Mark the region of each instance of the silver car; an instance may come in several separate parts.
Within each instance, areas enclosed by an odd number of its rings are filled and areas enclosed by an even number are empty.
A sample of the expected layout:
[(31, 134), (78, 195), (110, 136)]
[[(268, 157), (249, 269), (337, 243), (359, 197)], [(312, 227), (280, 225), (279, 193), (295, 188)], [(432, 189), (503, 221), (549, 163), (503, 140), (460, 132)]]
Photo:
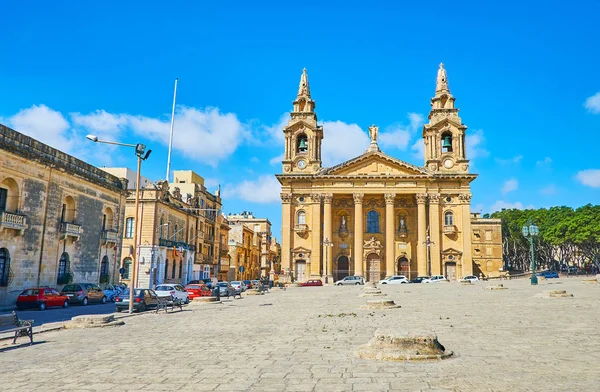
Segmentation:
[(358, 276), (346, 276), (341, 280), (337, 281), (334, 283), (336, 286), (347, 285), (364, 285), (364, 280), (362, 277)]
[(154, 290), (157, 296), (162, 297), (170, 297), (186, 304), (190, 303), (189, 302), (189, 295), (187, 291), (184, 287), (179, 284), (170, 284), (167, 283), (156, 286)]

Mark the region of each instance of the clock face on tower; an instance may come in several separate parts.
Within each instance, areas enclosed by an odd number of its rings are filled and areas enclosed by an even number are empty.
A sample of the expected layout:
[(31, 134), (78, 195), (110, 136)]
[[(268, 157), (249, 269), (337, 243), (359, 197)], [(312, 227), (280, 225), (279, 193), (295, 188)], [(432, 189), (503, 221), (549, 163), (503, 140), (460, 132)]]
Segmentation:
[(297, 163), (297, 167), (300, 169), (304, 169), (306, 166), (307, 165), (305, 160), (299, 160)]
[(444, 167), (448, 169), (452, 168), (454, 164), (452, 160), (450, 159), (446, 159), (443, 164), (444, 164)]

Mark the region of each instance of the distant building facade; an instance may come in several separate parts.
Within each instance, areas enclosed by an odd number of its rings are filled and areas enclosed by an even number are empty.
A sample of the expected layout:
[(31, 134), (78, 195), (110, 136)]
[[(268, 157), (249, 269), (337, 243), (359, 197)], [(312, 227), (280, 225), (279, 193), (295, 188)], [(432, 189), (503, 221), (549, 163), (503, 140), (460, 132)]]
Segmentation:
[(109, 283), (118, 282), (123, 224), (127, 194), (127, 179), (117, 177), (0, 124), (0, 305), (12, 305), (22, 290), (28, 287), (49, 286), (60, 288), (71, 282)]
[[(126, 205), (123, 238), (123, 255), (121, 259), (122, 281), (131, 286), (133, 260), (128, 250), (133, 246), (134, 229), (138, 228), (138, 242), (139, 246), (137, 287), (154, 287), (158, 284), (167, 283), (185, 284), (191, 280), (218, 276), (221, 263), (220, 253), (221, 245), (221, 235), (227, 236), (228, 227), (218, 215), (223, 205), (219, 194), (214, 195), (207, 191), (202, 177), (192, 171), (173, 171), (174, 181), (170, 183), (166, 181), (160, 181), (140, 189), (139, 226), (136, 225), (135, 212), (135, 190), (132, 189)], [(104, 168), (109, 172), (122, 169)]]
[[(330, 282), (351, 275), (364, 276), (367, 281), (377, 282), (386, 276), (401, 274), (410, 277), (442, 274), (452, 281), (479, 272), (486, 276), (498, 275), (502, 257), (501, 226), (498, 221), (474, 219), (471, 215), (471, 183), (478, 175), (470, 173), (465, 144), (466, 128), (459, 116), (454, 97), (450, 92), (445, 68), (440, 64), (428, 123), (423, 126), (424, 166), (416, 166), (382, 153), (377, 141), (379, 128), (373, 125), (369, 128), (370, 142), (362, 155), (328, 168), (322, 167), (322, 143), (327, 131), (318, 123), (307, 74), (304, 70), (288, 124), (284, 129), (284, 155), (281, 174), (276, 176), (282, 186), (282, 267), (286, 275), (299, 281), (320, 278)], [(478, 247), (490, 253), (473, 253), (477, 233), (491, 239)]]

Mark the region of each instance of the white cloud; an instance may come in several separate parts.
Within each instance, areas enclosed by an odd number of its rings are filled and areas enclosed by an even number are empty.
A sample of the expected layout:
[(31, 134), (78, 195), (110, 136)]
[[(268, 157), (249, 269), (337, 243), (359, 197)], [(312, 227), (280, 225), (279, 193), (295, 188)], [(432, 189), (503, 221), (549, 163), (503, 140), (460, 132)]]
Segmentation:
[(587, 170), (579, 171), (576, 176), (577, 180), (584, 185), (594, 188), (600, 188), (600, 169), (589, 169)]
[(282, 146), (283, 146), (285, 140), (284, 135), (283, 128), (286, 127), (290, 119), (290, 112), (285, 112), (287, 113), (282, 114), (277, 123), (270, 126), (264, 126), (262, 127), (270, 140), (275, 142)]
[(217, 188), (220, 183), (220, 180), (217, 178), (204, 178), (204, 185), (207, 189), (213, 193), (212, 190)]
[(600, 114), (600, 92), (599, 92), (594, 95), (590, 97), (587, 98), (584, 105), (588, 112), (595, 114)]
[(518, 189), (518, 181), (515, 179), (510, 179), (504, 182), (504, 183), (501, 191), (503, 195), (509, 193)]
[(73, 153), (75, 145), (74, 136), (69, 123), (60, 112), (55, 111), (43, 104), (41, 105), (34, 105), (31, 107), (20, 111), (13, 116), (8, 118), (8, 122), (10, 126), (19, 132), (66, 153)]
[(418, 138), (414, 144), (413, 144), (411, 148), (412, 154), (415, 159), (419, 159), (424, 160), (424, 142), (422, 138), (419, 139)]
[(270, 175), (261, 175), (257, 180), (245, 180), (238, 184), (228, 184), (224, 189), (222, 196), (224, 199), (233, 198), (255, 203), (279, 203), (280, 201), (281, 186), (278, 180), (274, 176), (269, 174)]
[[(239, 145), (248, 138), (249, 134), (245, 125), (240, 122), (234, 113), (221, 113), (218, 108), (209, 107), (202, 109), (183, 106), (177, 106), (174, 126), (173, 149), (189, 158), (215, 167), (218, 162), (232, 155)], [(85, 115), (78, 113), (73, 114), (73, 120), (79, 125), (91, 131), (106, 132), (113, 129), (115, 134), (122, 130), (129, 129), (141, 136), (168, 145), (170, 132), (170, 121), (169, 117), (161, 118), (155, 118), (138, 115), (122, 114), (112, 114), (102, 110)]]
[(284, 154), (282, 153), (281, 155), (271, 158), (269, 162), (270, 162), (270, 165), (277, 165), (281, 164), (284, 158)]
[(416, 113), (409, 113), (408, 116), (410, 122), (408, 126), (398, 124), (388, 127), (380, 133), (379, 140), (382, 147), (392, 147), (403, 151), (406, 150), (414, 133), (424, 125), (424, 119), (423, 115)]
[(499, 211), (503, 209), (523, 209), (523, 206), (521, 202), (517, 202), (513, 203), (502, 201), (504, 200), (499, 200), (494, 203), (490, 208), (492, 212)]
[(545, 187), (540, 190), (540, 193), (544, 195), (554, 195), (558, 193), (558, 189), (557, 188), (554, 184), (551, 184)]
[(485, 142), (485, 138), (482, 130), (475, 130), (468, 134), (467, 134), (465, 139), (467, 156), (468, 159), (473, 160), (479, 157), (487, 157), (490, 153), (481, 145)]
[(324, 136), (322, 146), (322, 160), (325, 167), (333, 166), (360, 155), (366, 151), (370, 143), (368, 135), (356, 124), (348, 124), (341, 121), (327, 121), (322, 124), (324, 129)]
[(546, 157), (542, 160), (540, 160), (536, 162), (536, 165), (539, 166), (548, 166), (552, 163), (552, 159), (550, 157)]
[(496, 162), (503, 165), (512, 163), (517, 164), (522, 160), (523, 156), (524, 155), (517, 155), (517, 156), (510, 158), (506, 159), (496, 158), (495, 159)]

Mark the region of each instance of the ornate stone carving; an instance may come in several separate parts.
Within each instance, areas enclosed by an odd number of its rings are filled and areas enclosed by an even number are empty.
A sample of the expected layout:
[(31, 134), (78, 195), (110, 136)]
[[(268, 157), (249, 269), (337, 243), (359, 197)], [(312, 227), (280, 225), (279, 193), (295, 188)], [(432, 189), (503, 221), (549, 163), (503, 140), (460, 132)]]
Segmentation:
[(414, 204), (413, 200), (404, 198), (400, 198), (395, 200), (395, 207), (400, 208), (414, 207), (415, 204)]
[(381, 251), (383, 247), (381, 244), (381, 241), (377, 240), (373, 235), (369, 240), (365, 240), (364, 242), (363, 249), (363, 254), (366, 260), (367, 255), (374, 253), (380, 256), (381, 255)]
[(159, 199), (168, 202), (170, 198), (169, 195), (169, 185), (168, 181), (160, 181), (156, 183), (160, 187), (159, 194)]
[(431, 204), (432, 203), (438, 204), (440, 201), (440, 199), (441, 195), (438, 193), (430, 193), (432, 194), (428, 194), (428, 196)]
[(366, 207), (371, 208), (381, 208), (385, 207), (385, 202), (382, 200), (374, 198), (370, 198), (372, 199), (369, 199), (364, 203)]
[(322, 195), (323, 201), (323, 202), (328, 204), (332, 203), (333, 198), (333, 194), (329, 193)]
[(395, 193), (386, 193), (388, 194), (384, 194), (385, 202), (387, 204), (394, 204), (395, 199), (396, 195)]
[(363, 203), (364, 195), (363, 193), (353, 193), (353, 197), (354, 201), (355, 204), (359, 204)]
[(428, 196), (427, 194), (416, 194), (415, 199), (416, 197), (417, 204), (424, 204), (427, 202)]
[(311, 194), (311, 196), (310, 196), (313, 203), (321, 203), (322, 199), (322, 195), (317, 193), (313, 193), (315, 194)]
[(460, 194), (459, 196), (459, 200), (461, 204), (470, 204), (472, 196), (471, 194)]
[(291, 203), (292, 201), (293, 196), (292, 193), (281, 193), (280, 195), (283, 203)]
[(334, 202), (334, 207), (347, 208), (353, 207), (353, 201), (350, 199), (336, 199)]
[(182, 199), (182, 195), (179, 187), (175, 187), (172, 196), (173, 194), (173, 198), (174, 198), (181, 201)]

